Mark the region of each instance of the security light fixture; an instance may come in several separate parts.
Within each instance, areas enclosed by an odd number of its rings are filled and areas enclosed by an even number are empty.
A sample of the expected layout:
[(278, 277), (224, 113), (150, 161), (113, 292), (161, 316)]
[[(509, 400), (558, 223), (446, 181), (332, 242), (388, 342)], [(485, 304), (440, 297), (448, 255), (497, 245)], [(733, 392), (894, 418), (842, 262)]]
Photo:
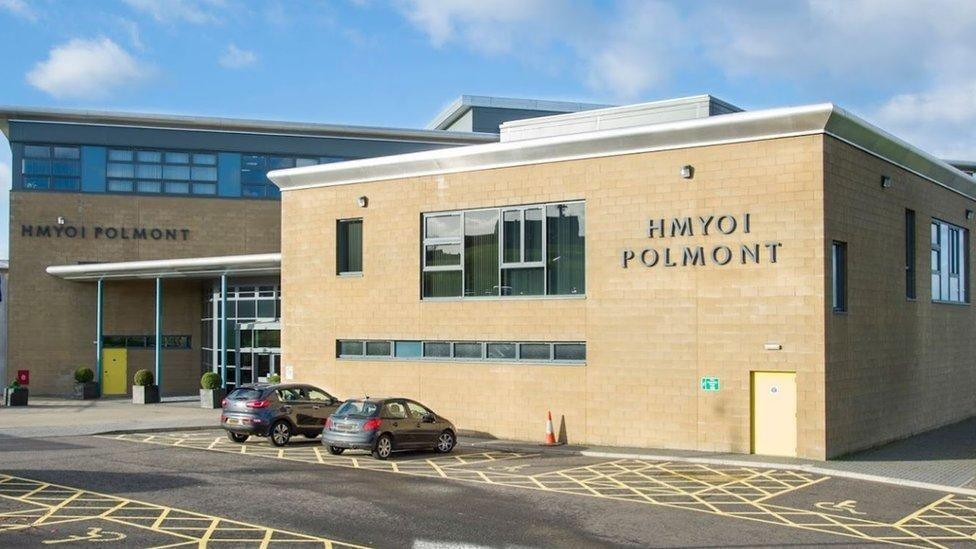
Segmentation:
[(358, 197), (358, 205), (362, 208), (366, 208), (368, 205), (368, 198), (365, 196), (362, 196)]
[(782, 349), (782, 345), (777, 343), (767, 343), (765, 344), (764, 345), (764, 350), (780, 350)]
[(694, 172), (694, 167), (690, 165), (683, 165), (681, 168), (681, 177), (685, 179), (689, 179), (693, 178)]
[(974, 211), (970, 209), (967, 209), (965, 214), (966, 218), (966, 220), (971, 221), (976, 217), (976, 215), (974, 215)]
[(890, 188), (892, 184), (891, 178), (888, 176), (884, 175), (881, 179), (881, 187), (884, 188)]
[(64, 225), (66, 222), (65, 218), (62, 216), (58, 216), (57, 219), (57, 224), (60, 225)]

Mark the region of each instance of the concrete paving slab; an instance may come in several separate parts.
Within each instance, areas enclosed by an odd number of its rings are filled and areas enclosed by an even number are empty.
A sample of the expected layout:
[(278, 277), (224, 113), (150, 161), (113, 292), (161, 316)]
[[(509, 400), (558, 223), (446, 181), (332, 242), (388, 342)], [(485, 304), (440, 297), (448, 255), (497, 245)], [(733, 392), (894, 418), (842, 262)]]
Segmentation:
[(148, 405), (135, 405), (128, 399), (75, 400), (50, 398), (31, 398), (28, 407), (0, 407), (0, 435), (32, 438), (97, 434), (107, 432), (137, 430), (182, 429), (219, 426), (220, 410), (199, 408), (199, 400), (183, 399)]

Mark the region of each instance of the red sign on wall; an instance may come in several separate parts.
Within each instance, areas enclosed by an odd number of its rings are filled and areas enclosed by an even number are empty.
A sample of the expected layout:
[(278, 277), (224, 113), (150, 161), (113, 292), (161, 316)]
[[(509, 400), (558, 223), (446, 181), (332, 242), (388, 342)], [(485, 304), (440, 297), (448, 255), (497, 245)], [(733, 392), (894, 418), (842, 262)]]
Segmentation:
[(18, 370), (17, 375), (17, 380), (19, 384), (24, 385), (29, 385), (29, 370)]

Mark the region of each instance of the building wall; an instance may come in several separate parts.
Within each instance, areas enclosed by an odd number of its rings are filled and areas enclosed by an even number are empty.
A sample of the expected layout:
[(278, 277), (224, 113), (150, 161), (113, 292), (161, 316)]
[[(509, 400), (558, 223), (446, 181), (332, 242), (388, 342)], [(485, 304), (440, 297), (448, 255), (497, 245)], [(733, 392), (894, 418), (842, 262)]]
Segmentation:
[[(280, 236), (280, 213), (278, 201), (266, 201), (31, 192), (10, 192), (10, 245), (8, 382), (19, 368), (31, 370), (31, 390), (37, 394), (64, 394), (71, 391), (73, 370), (80, 365), (95, 366), (96, 292), (93, 282), (71, 282), (46, 274), (45, 267), (83, 262), (109, 262), (278, 252)], [(195, 391), (200, 355), (200, 285), (191, 281), (166, 281), (164, 285), (164, 332), (171, 334), (191, 333), (193, 349), (165, 352), (163, 394)], [(105, 282), (105, 334), (152, 334), (154, 330), (154, 290), (152, 282)], [(95, 227), (188, 229), (187, 240), (146, 240), (95, 238)], [(65, 226), (85, 227), (87, 237), (25, 236), (23, 225), (56, 227), (58, 217), (65, 217)], [(143, 365), (152, 364), (152, 351), (129, 351), (130, 372)], [(189, 380), (176, 376), (177, 372), (191, 372)]]
[[(619, 156), (285, 192), (283, 199), (283, 364), (293, 366), (297, 379), (321, 384), (341, 396), (402, 395), (418, 399), (453, 420), (462, 429), (527, 440), (542, 440), (547, 409), (552, 411), (568, 442), (742, 452), (750, 452), (750, 370), (797, 371), (799, 455), (816, 458), (825, 457), (824, 347), (823, 137), (811, 136), (741, 144)], [(586, 200), (586, 298), (467, 301), (420, 300), (420, 219), (423, 212), (568, 200)], [(335, 341), (347, 338), (585, 341), (588, 345), (586, 366), (336, 360)], [(623, 249), (705, 246), (779, 243), (777, 263), (770, 263), (764, 247), (762, 263), (645, 268), (635, 261), (626, 269), (620, 265)], [(750, 213), (751, 233), (648, 239), (648, 219)], [(364, 218), (364, 275), (360, 278), (335, 277), (335, 219)], [(722, 389), (705, 393), (698, 386), (702, 376), (719, 376)], [(685, 163), (696, 167), (693, 180), (682, 179), (678, 173)], [(357, 196), (369, 197), (368, 209), (357, 207)], [(780, 351), (763, 350), (770, 341), (783, 345)]]
[[(965, 220), (966, 209), (976, 209), (974, 201), (830, 137), (825, 145), (825, 208), (827, 231), (825, 251), (833, 239), (847, 242), (849, 283), (847, 313), (833, 314), (829, 298), (825, 304), (827, 323), (827, 395), (828, 455), (834, 456), (880, 444), (976, 415), (974, 355), (976, 343), (972, 335), (976, 314), (972, 306), (931, 302), (930, 223), (933, 217), (973, 230), (973, 223)], [(905, 208), (916, 211), (916, 300), (907, 300), (905, 281)], [(970, 233), (968, 276), (972, 276), (973, 237)], [(881, 175), (892, 177), (891, 188), (881, 188)], [(830, 296), (829, 277), (824, 291)]]

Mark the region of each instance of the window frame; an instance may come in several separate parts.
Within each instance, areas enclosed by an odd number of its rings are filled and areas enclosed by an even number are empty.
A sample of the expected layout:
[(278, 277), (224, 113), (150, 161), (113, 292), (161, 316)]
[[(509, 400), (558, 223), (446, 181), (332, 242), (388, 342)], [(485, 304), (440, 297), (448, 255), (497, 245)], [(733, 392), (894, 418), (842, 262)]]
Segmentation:
[[(569, 365), (586, 365), (586, 341), (485, 340), (405, 339), (377, 339), (349, 338), (351, 339), (335, 339), (335, 358), (339, 360), (397, 361), (446, 362), (459, 362), (497, 364), (501, 363)], [(556, 346), (582, 346), (584, 359), (556, 359)], [(488, 355), (488, 347), (493, 344), (513, 345), (514, 349), (514, 356), (493, 358)], [(543, 345), (548, 347), (548, 358), (523, 358), (522, 346), (536, 346)], [(397, 343), (420, 343), (420, 356), (396, 356)], [(425, 351), (427, 343), (450, 344), (450, 356), (426, 356)], [(480, 345), (480, 357), (457, 357), (457, 344)], [(389, 345), (390, 351), (389, 355), (370, 355), (366, 353), (369, 343), (381, 343)], [(347, 343), (354, 343), (361, 347), (361, 352), (357, 354), (341, 353), (342, 346)]]
[[(969, 288), (969, 230), (965, 227), (933, 217), (930, 223), (930, 296), (932, 303), (956, 305), (970, 305)], [(953, 283), (957, 289), (958, 298), (952, 299)], [(938, 294), (934, 285), (938, 279)]]
[[(364, 266), (364, 218), (358, 217), (356, 218), (342, 218), (336, 220), (336, 232), (335, 239), (336, 253), (335, 258), (336, 262), (335, 267), (337, 277), (359, 277), (363, 276)], [(340, 240), (339, 236), (341, 228), (344, 224), (353, 223), (358, 222), (360, 226), (360, 234), (359, 251), (360, 267), (358, 271), (344, 271), (339, 267), (342, 263), (340, 260), (342, 251), (340, 248)], [(348, 237), (344, 240), (348, 246)], [(347, 257), (346, 263), (349, 262)]]
[(907, 300), (913, 301), (917, 299), (917, 273), (916, 269), (917, 257), (917, 225), (916, 212), (912, 209), (905, 209), (905, 295)]
[[(83, 159), (82, 145), (70, 144), (35, 143), (24, 143), (21, 152), (19, 190), (46, 192), (81, 192), (81, 186)], [(76, 175), (65, 175), (56, 173), (55, 163), (69, 163), (76, 167)], [(27, 166), (30, 161), (43, 161), (46, 165), (45, 173), (28, 173)], [(71, 156), (58, 156), (56, 149), (71, 150), (77, 154)], [(43, 187), (32, 182), (28, 187), (27, 179), (38, 182), (42, 179), (45, 183)], [(28, 149), (46, 150), (46, 155), (42, 156)], [(71, 183), (70, 187), (58, 186), (55, 181)]]
[[(548, 207), (556, 205), (583, 204), (585, 213), (585, 199), (566, 200), (517, 205), (507, 205), (421, 213), (421, 270), (420, 297), (422, 301), (485, 300), (566, 299), (585, 299), (586, 292), (574, 294), (550, 294), (548, 255)], [(497, 270), (498, 290), (497, 295), (466, 295), (465, 264), (465, 239), (466, 213), (496, 211), (498, 222), (498, 266)], [(543, 293), (532, 295), (506, 295), (502, 293), (503, 270), (535, 269), (543, 268)], [(461, 280), (460, 296), (431, 297), (424, 296), (424, 273), (452, 271), (460, 272)], [(540, 260), (525, 262), (525, 211), (538, 209), (542, 217)], [(519, 211), (520, 228), (519, 243), (519, 262), (504, 262), (505, 239), (504, 214), (511, 211)], [(439, 244), (458, 244), (460, 248), (459, 262), (458, 266), (427, 266), (427, 246)], [(459, 215), (459, 235), (455, 237), (443, 237), (427, 238), (427, 218)], [(584, 281), (586, 274), (586, 263), (584, 258), (583, 269)]]
[[(106, 147), (105, 177), (107, 193), (136, 194), (159, 196), (217, 196), (219, 192), (219, 156), (216, 152), (199, 150), (128, 147), (111, 147)], [(108, 174), (112, 165), (131, 166), (132, 177), (113, 176)], [(159, 178), (140, 177), (138, 169), (142, 166), (159, 166)], [(188, 173), (186, 178), (167, 177), (166, 167), (185, 169)], [(213, 170), (213, 179), (199, 179), (194, 177), (196, 170)], [(112, 184), (131, 185), (131, 191), (109, 190)], [(167, 192), (170, 185), (186, 185), (186, 192)], [(130, 153), (128, 160), (112, 159), (112, 154), (117, 152)], [(158, 154), (158, 160), (140, 159), (140, 152), (144, 155)], [(140, 190), (140, 184), (145, 188), (153, 184), (159, 185), (159, 190)], [(211, 157), (213, 162), (198, 162), (196, 157)], [(185, 161), (181, 161), (180, 155), (185, 156)]]
[(848, 289), (849, 285), (848, 274), (848, 264), (847, 243), (844, 241), (833, 240), (831, 243), (831, 299), (832, 311), (839, 314), (848, 313)]

